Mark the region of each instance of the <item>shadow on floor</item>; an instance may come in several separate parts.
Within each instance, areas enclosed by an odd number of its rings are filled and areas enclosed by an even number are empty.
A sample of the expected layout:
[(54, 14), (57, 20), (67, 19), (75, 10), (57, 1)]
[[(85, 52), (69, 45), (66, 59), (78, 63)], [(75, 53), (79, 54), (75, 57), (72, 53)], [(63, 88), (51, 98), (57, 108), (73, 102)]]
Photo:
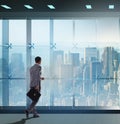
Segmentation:
[(7, 124), (25, 124), (27, 120), (29, 120), (35, 117), (31, 117), (29, 118), (24, 118), (19, 121), (10, 123)]

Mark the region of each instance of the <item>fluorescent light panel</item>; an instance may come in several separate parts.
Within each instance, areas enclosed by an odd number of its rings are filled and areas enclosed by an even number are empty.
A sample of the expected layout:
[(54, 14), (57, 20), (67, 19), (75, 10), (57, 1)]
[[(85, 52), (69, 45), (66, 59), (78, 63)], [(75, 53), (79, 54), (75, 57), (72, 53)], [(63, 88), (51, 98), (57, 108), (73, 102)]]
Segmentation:
[(2, 5), (0, 6), (6, 9), (13, 9), (7, 5)]
[(28, 9), (32, 9), (34, 8), (30, 5), (26, 5), (28, 4), (24, 5), (24, 7), (26, 7)]
[(92, 9), (92, 6), (90, 5), (86, 5), (86, 9)]
[(114, 9), (114, 5), (109, 5), (109, 9)]
[(55, 9), (55, 7), (54, 6), (49, 4), (50, 5), (46, 5), (51, 9)]

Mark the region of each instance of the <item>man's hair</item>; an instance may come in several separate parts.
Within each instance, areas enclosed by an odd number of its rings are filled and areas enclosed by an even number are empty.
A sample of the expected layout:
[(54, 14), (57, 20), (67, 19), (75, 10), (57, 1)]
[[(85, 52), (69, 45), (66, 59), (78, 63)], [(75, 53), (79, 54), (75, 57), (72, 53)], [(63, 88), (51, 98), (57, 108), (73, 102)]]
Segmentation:
[(36, 58), (35, 56), (35, 62), (37, 63), (41, 61), (41, 57), (37, 56)]

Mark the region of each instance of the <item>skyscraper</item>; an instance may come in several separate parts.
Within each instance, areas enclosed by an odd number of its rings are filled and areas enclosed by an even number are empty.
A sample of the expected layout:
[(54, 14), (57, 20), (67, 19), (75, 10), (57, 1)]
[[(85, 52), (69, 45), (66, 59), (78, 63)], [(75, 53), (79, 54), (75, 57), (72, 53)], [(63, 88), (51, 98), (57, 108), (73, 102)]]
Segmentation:
[(105, 47), (104, 50), (102, 57), (103, 61), (103, 68), (102, 72), (103, 70), (103, 75), (106, 77), (113, 77), (113, 73), (114, 67), (113, 68), (114, 63), (113, 59), (114, 61), (114, 48), (112, 47)]
[(10, 65), (10, 73), (9, 71), (10, 75), (11, 76), (15, 78), (18, 77), (20, 78), (21, 76), (22, 78), (25, 77), (25, 70), (23, 61), (23, 57), (21, 53), (14, 53), (11, 55), (11, 59), (9, 60), (11, 60)]
[(75, 66), (79, 66), (80, 65), (79, 54), (80, 53), (71, 53), (70, 56), (70, 61), (72, 62), (70, 62), (75, 68)]
[(91, 85), (90, 76), (90, 69), (89, 65), (86, 65), (83, 70), (83, 83), (82, 87), (83, 95), (88, 95), (90, 92), (89, 93), (90, 89), (90, 83)]
[(99, 53), (96, 47), (88, 47), (84, 49), (84, 64), (86, 64), (91, 61), (94, 60), (99, 60)]
[(72, 86), (73, 80), (73, 68), (71, 64), (63, 64), (61, 67), (61, 78), (63, 79), (64, 83), (64, 85), (62, 81), (62, 83), (63, 89), (67, 91), (67, 89), (73, 88), (70, 86)]
[(91, 79), (92, 83), (96, 83), (95, 82), (99, 76), (100, 77), (102, 74), (102, 67), (101, 63), (96, 61), (97, 62), (94, 61), (90, 63), (90, 81)]
[(60, 50), (56, 51), (54, 51), (53, 54), (53, 68), (54, 72), (53, 70), (54, 76), (59, 77), (60, 77), (61, 70), (61, 66), (64, 62), (64, 51)]

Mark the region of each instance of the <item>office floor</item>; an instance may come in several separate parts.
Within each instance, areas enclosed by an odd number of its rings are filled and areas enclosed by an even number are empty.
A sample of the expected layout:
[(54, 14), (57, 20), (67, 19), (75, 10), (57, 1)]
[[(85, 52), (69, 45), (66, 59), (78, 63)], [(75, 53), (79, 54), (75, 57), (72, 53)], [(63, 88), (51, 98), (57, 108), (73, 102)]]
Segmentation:
[(31, 117), (28, 119), (26, 119), (24, 114), (0, 114), (0, 124), (120, 124), (120, 115), (118, 114), (41, 114), (39, 118), (32, 118), (32, 114)]

